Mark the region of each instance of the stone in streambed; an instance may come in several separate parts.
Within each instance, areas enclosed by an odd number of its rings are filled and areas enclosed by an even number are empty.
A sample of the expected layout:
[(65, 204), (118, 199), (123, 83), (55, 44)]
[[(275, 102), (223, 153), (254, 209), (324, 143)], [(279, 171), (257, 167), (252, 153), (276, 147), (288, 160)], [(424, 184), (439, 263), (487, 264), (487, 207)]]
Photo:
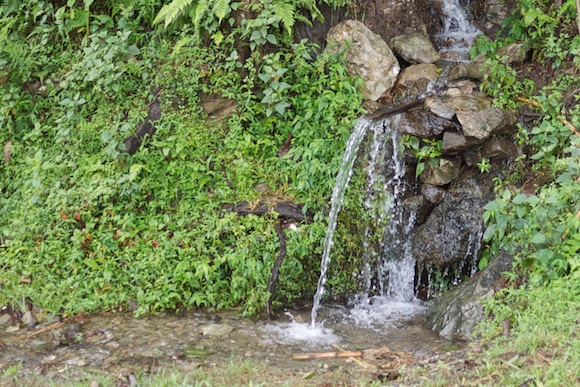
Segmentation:
[(407, 62), (412, 64), (423, 63), (432, 63), (438, 61), (441, 57), (435, 49), (428, 36), (420, 33), (412, 33), (410, 34), (400, 35), (392, 38), (389, 43), (392, 49), (398, 54)]
[(205, 326), (203, 329), (203, 335), (206, 336), (221, 336), (226, 335), (233, 331), (233, 327), (227, 324), (212, 324)]

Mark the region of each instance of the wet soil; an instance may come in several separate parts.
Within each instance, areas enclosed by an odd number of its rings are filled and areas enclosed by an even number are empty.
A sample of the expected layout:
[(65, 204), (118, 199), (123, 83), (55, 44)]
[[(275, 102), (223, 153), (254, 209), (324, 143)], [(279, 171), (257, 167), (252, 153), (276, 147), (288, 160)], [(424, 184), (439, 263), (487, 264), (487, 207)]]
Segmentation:
[[(48, 323), (29, 329), (14, 327), (0, 331), (0, 375), (11, 367), (20, 364), (18, 374), (21, 382), (30, 377), (37, 381), (40, 376), (53, 379), (66, 372), (67, 380), (81, 380), (85, 372), (98, 372), (113, 375), (154, 373), (165, 367), (179, 367), (186, 371), (193, 368), (225, 365), (238, 360), (251, 360), (278, 374), (281, 382), (289, 375), (301, 375), (315, 367), (321, 367), (320, 360), (293, 361), (292, 354), (318, 353), (338, 350), (359, 351), (379, 350), (383, 355), (376, 358), (366, 356), (364, 362), (375, 365), (389, 361), (403, 362), (408, 365), (429, 361), (438, 357), (437, 353), (448, 347), (450, 343), (431, 333), (424, 323), (424, 317), (420, 314), (403, 322), (391, 323), (386, 326), (362, 327), (345, 318), (343, 309), (325, 309), (321, 315), (326, 327), (325, 331), (308, 336), (308, 324), (299, 321), (309, 321), (308, 311), (290, 311), (278, 321), (253, 320), (236, 316), (235, 312), (188, 312), (180, 315), (148, 316), (135, 318), (130, 314), (102, 314), (76, 317), (61, 324)], [(347, 359), (322, 359), (325, 367), (338, 367), (345, 372), (365, 370), (359, 364)], [(392, 353), (390, 361), (385, 353)]]

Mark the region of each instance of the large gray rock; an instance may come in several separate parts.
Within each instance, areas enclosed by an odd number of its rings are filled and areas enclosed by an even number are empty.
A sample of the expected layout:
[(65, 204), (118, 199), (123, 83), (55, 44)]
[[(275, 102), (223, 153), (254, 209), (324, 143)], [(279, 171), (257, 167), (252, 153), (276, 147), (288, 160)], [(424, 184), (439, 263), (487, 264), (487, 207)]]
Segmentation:
[(432, 63), (439, 60), (440, 56), (434, 47), (428, 36), (420, 33), (411, 33), (413, 34), (400, 35), (391, 39), (389, 43), (392, 49), (396, 52), (407, 62), (412, 64), (423, 63)]
[(437, 65), (431, 64), (415, 64), (417, 65), (412, 65), (404, 69), (399, 76), (396, 84), (398, 89), (405, 89), (405, 94), (408, 96), (412, 95), (417, 96), (426, 92), (430, 84), (434, 83), (439, 77)]
[(484, 140), (494, 133), (503, 134), (516, 130), (517, 116), (514, 112), (504, 110), (498, 107), (490, 107), (476, 112), (464, 111), (456, 111), (457, 118), (461, 125), (465, 136), (475, 138), (479, 140)]
[(375, 101), (392, 88), (400, 71), (399, 63), (389, 47), (381, 37), (368, 29), (363, 23), (353, 20), (347, 20), (332, 28), (328, 33), (327, 40), (329, 44), (327, 50), (331, 52), (338, 52), (345, 49), (346, 58), (348, 71), (353, 75), (361, 77), (364, 81), (364, 86), (362, 90), (363, 97), (368, 100)]
[(513, 258), (506, 252), (502, 250), (498, 256), (485, 269), (447, 293), (429, 307), (426, 318), (429, 326), (441, 336), (450, 340), (469, 340), (474, 332), (477, 326), (485, 317), (482, 301), (492, 296), (498, 289), (498, 284), (502, 277), (502, 273), (508, 271), (512, 268)]
[(413, 238), (412, 247), (413, 254), (420, 268), (435, 267), (442, 270), (446, 268), (456, 269), (467, 265), (471, 265), (477, 260), (480, 253), (481, 239), (483, 232), (483, 206), (493, 199), (493, 183), (490, 175), (476, 172), (467, 178), (453, 183), (442, 202), (431, 212), (425, 223), (417, 231)]

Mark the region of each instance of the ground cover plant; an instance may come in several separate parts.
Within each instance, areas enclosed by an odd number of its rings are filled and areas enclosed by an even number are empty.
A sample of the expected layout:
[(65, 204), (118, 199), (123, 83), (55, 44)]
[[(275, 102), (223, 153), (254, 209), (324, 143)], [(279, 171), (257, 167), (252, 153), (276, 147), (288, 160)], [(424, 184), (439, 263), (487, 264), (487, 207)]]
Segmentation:
[[(299, 232), (286, 231), (288, 246), (276, 297), (286, 303), (313, 293), (330, 194), (341, 157), (342, 148), (359, 113), (361, 99), (356, 80), (348, 76), (339, 56), (313, 55), (314, 47), (286, 40), (269, 53), (256, 49), (246, 60), (240, 58), (235, 47), (238, 36), (246, 37), (243, 29), (206, 46), (195, 28), (182, 24), (179, 29), (151, 29), (154, 17), (160, 15), (161, 2), (52, 3), (33, 1), (9, 2), (2, 8), (0, 112), (0, 141), (5, 149), (5, 160), (0, 165), (1, 282), (0, 304), (20, 305), (26, 299), (49, 313), (71, 314), (110, 309), (127, 309), (130, 299), (138, 305), (137, 313), (205, 306), (220, 308), (239, 307), (242, 313), (259, 314), (269, 296), (266, 287), (279, 247), (275, 227), (278, 222), (274, 214), (240, 216), (225, 209), (226, 204), (288, 201), (302, 205), (313, 214), (314, 222), (299, 225)], [(162, 113), (154, 123), (156, 130), (133, 155), (124, 150), (125, 141), (143, 121), (154, 102)], [(222, 121), (208, 118), (202, 108), (202, 96), (218, 96), (234, 100), (237, 111)], [(351, 242), (336, 257), (342, 269), (352, 263), (356, 250), (352, 234), (344, 230), (337, 243)], [(332, 281), (343, 290), (354, 284), (337, 274)], [(269, 27), (275, 34), (286, 35), (289, 21)], [(290, 134), (293, 140), (285, 155), (276, 155)], [(215, 10), (214, 17), (220, 19), (221, 11)], [(266, 35), (270, 45), (278, 43)]]

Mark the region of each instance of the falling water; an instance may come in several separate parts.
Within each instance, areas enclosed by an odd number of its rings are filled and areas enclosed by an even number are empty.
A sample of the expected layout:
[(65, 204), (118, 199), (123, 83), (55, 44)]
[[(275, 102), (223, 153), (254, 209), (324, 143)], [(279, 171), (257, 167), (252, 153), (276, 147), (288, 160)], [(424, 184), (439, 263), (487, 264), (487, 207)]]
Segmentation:
[(368, 226), (365, 235), (367, 239), (374, 239), (373, 243), (365, 241), (364, 262), (362, 276), (367, 289), (351, 303), (352, 308), (350, 316), (357, 324), (371, 326), (377, 323), (388, 325), (397, 320), (412, 316), (423, 309), (416, 299), (414, 290), (415, 262), (411, 252), (411, 233), (415, 224), (415, 214), (404, 207), (403, 198), (410, 188), (405, 178), (405, 165), (400, 150), (400, 139), (398, 134), (393, 128), (397, 127), (399, 116), (394, 116), (371, 125), (373, 137), (369, 155), (368, 165), (365, 169), (367, 176), (367, 195), (364, 205), (372, 220)]
[(314, 301), (311, 316), (311, 327), (316, 328), (316, 319), (321, 299), (325, 290), (327, 272), (329, 264), (331, 260), (330, 252), (333, 244), (333, 238), (336, 227), (338, 214), (345, 196), (346, 188), (351, 176), (358, 149), (371, 123), (371, 121), (363, 117), (358, 121), (347, 142), (345, 152), (339, 170), (331, 199), (331, 208), (327, 230), (323, 244), (323, 255), (321, 261), (321, 272), (318, 283), (317, 291), (314, 297)]
[(311, 315), (311, 327), (316, 327), (316, 319), (326, 280), (337, 217), (352, 170), (357, 150), (367, 130), (372, 133), (372, 142), (369, 138), (370, 148), (368, 153), (366, 198), (364, 203), (365, 209), (372, 219), (367, 227), (365, 241), (363, 245), (363, 264), (362, 275), (366, 288), (352, 303), (351, 319), (360, 325), (372, 325), (376, 320), (395, 319), (414, 315), (424, 308), (417, 303), (414, 294), (415, 261), (411, 253), (411, 240), (410, 235), (415, 223), (415, 214), (405, 209), (403, 198), (409, 187), (409, 183), (405, 179), (405, 165), (400, 153), (400, 139), (395, 129), (399, 116), (373, 122), (361, 119), (355, 128), (348, 142), (332, 197), (332, 204), (321, 264), (321, 273)]
[(477, 35), (482, 33), (469, 19), (466, 11), (461, 5), (458, 0), (442, 0), (441, 3), (444, 16), (444, 25), (442, 31), (434, 37), (440, 46), (440, 52), (449, 52), (458, 54), (457, 60), (467, 60), (469, 57), (469, 49), (473, 44)]

